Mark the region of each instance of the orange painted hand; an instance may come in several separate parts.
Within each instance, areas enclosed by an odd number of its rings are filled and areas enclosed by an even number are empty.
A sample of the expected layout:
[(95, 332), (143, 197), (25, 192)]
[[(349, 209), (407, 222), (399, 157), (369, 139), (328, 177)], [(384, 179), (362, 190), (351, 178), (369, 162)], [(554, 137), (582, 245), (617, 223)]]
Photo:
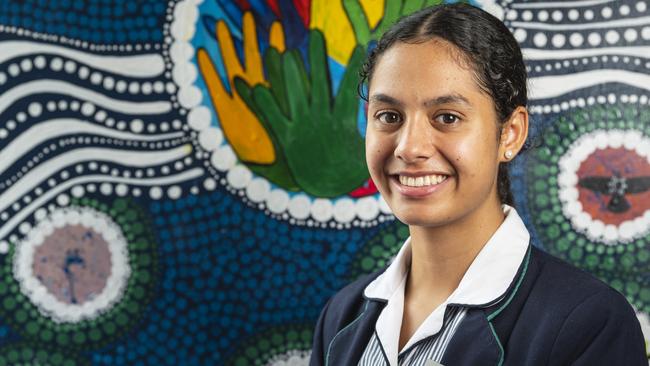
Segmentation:
[[(241, 161), (256, 164), (272, 164), (276, 159), (276, 153), (271, 138), (256, 116), (237, 93), (233, 85), (233, 81), (237, 76), (252, 85), (262, 84), (267, 85), (264, 75), (259, 47), (257, 39), (254, 19), (250, 12), (246, 12), (243, 17), (244, 66), (243, 67), (236, 53), (231, 34), (226, 24), (221, 20), (216, 23), (216, 34), (227, 75), (227, 81), (230, 85), (231, 94), (226, 90), (207, 51), (201, 47), (196, 53), (200, 71), (208, 88), (212, 103), (217, 113), (220, 124), (225, 136)], [(284, 37), (280, 23), (275, 23), (271, 29), (270, 45), (280, 51), (284, 51)]]

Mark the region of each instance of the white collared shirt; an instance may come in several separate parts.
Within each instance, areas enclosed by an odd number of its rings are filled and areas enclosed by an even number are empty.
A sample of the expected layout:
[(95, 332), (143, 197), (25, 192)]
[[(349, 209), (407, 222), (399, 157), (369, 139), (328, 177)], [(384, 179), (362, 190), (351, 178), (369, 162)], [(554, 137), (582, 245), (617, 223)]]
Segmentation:
[[(478, 254), (462, 278), (456, 290), (425, 319), (403, 348), (401, 352), (412, 352), (414, 347), (438, 347), (437, 353), (441, 359), (446, 345), (453, 334), (446, 334), (444, 343), (423, 341), (425, 339), (436, 335), (451, 324), (456, 328), (466, 311), (448, 311), (455, 319), (445, 319), (445, 311), (449, 305), (482, 305), (490, 303), (502, 297), (513, 281), (528, 249), (530, 236), (523, 222), (514, 208), (504, 204), (503, 209), (506, 218)], [(405, 242), (393, 261), (385, 272), (368, 285), (364, 291), (364, 295), (369, 298), (388, 300), (377, 320), (375, 328), (375, 334), (371, 339), (361, 360), (368, 360), (372, 358), (369, 353), (377, 354), (377, 344), (372, 343), (378, 341), (383, 354), (378, 354), (381, 358), (385, 356), (391, 366), (406, 365), (411, 357), (401, 357), (398, 364), (398, 355), (407, 356), (399, 353), (398, 347), (404, 304), (404, 291), (411, 260), (410, 237)]]

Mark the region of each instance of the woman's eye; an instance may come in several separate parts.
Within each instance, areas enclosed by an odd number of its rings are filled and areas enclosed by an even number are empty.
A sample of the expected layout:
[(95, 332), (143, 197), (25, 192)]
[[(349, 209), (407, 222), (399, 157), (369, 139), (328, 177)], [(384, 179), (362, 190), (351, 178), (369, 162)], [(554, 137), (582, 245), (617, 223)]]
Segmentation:
[(444, 124), (453, 124), (459, 121), (459, 117), (455, 116), (457, 115), (450, 114), (446, 113), (448, 114), (443, 114), (438, 116), (436, 119)]
[(397, 113), (387, 112), (383, 112), (378, 115), (378, 120), (383, 123), (392, 124), (397, 123), (401, 121), (401, 117)]

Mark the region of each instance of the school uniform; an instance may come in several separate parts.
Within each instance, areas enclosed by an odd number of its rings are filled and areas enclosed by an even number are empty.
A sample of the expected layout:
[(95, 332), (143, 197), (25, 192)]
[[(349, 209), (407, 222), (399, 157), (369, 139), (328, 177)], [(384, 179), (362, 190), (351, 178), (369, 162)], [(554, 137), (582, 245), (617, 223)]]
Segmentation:
[(635, 314), (623, 295), (590, 275), (532, 246), (528, 232), (514, 208), (504, 206), (505, 220), (479, 253), (452, 294), (428, 316), (400, 351), (398, 346), (404, 300), (404, 288), (410, 265), (410, 240), (406, 241), (389, 267), (351, 283), (329, 300), (322, 311), (315, 330), (310, 365), (346, 365), (436, 365), (648, 365), (643, 334)]

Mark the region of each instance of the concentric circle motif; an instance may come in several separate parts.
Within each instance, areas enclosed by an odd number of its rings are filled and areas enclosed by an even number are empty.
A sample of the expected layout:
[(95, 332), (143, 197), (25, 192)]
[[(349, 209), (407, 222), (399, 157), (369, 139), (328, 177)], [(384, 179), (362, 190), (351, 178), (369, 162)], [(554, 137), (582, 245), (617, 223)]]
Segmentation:
[(21, 241), (12, 244), (0, 267), (0, 315), (15, 330), (20, 333), (25, 343), (34, 347), (44, 343), (55, 348), (85, 350), (94, 349), (121, 337), (123, 333), (136, 326), (151, 298), (158, 273), (158, 256), (153, 233), (146, 212), (130, 199), (117, 199), (109, 205), (85, 197), (72, 200), (67, 208), (53, 210), (51, 214), (39, 218)]
[(366, 274), (374, 272), (387, 266), (397, 253), (409, 235), (408, 226), (396, 220), (385, 226), (366, 243), (357, 253), (349, 271), (350, 275), (349, 281), (353, 281)]
[(541, 145), (527, 155), (525, 178), (527, 197), (532, 223), (541, 243), (548, 251), (573, 263), (595, 274), (625, 294), (637, 308), (647, 312), (650, 308), (650, 292), (647, 274), (650, 269), (650, 237), (649, 222), (650, 198), (646, 181), (650, 175), (650, 111), (647, 107), (635, 105), (612, 105), (605, 107), (593, 107), (561, 118), (544, 131)]
[(109, 309), (122, 297), (130, 272), (126, 242), (119, 227), (106, 215), (93, 209), (73, 207), (56, 211), (49, 217), (42, 220), (16, 248), (14, 255), (14, 275), (20, 284), (21, 291), (38, 307), (41, 313), (51, 318), (56, 322), (77, 322), (81, 320), (94, 318)]
[(299, 366), (308, 364), (311, 353), (313, 325), (309, 324), (300, 324), (296, 325), (285, 325), (271, 328), (249, 339), (240, 347), (238, 352), (234, 355), (224, 364), (239, 366), (257, 365), (274, 366)]
[(0, 348), (0, 366), (34, 365), (35, 366), (43, 365), (60, 366), (75, 366), (90, 365), (90, 363), (81, 356), (76, 354), (72, 354), (67, 351), (57, 350), (47, 346), (39, 345), (31, 346), (33, 345), (22, 343), (16, 344), (9, 344)]
[(646, 234), (650, 228), (650, 138), (645, 137), (637, 130), (615, 130), (596, 130), (582, 136), (575, 141), (559, 162), (560, 172), (558, 177), (560, 198), (565, 216), (570, 219), (574, 227), (592, 240), (612, 244), (623, 242), (629, 242)]

